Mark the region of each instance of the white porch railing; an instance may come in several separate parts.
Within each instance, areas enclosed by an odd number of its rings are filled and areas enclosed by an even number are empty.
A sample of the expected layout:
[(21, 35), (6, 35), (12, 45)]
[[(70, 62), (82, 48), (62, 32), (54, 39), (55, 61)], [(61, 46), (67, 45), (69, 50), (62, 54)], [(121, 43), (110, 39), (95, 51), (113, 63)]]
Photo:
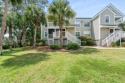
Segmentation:
[(74, 43), (78, 43), (76, 44), (81, 45), (81, 40), (78, 39), (78, 38), (67, 31), (66, 32), (66, 36), (68, 40)]
[[(81, 45), (81, 40), (78, 39), (78, 38), (67, 31), (63, 31), (62, 34), (63, 38), (67, 38), (67, 43), (68, 45), (69, 41), (73, 43), (78, 43), (76, 44)], [(54, 42), (54, 38), (59, 38), (61, 36), (59, 35), (61, 34), (57, 33), (54, 32), (53, 34), (49, 34), (48, 37), (51, 38), (48, 43), (49, 44), (55, 43)]]
[(102, 45), (103, 47), (106, 43), (107, 46), (110, 46), (112, 42), (116, 42), (122, 38), (125, 37), (125, 31), (116, 31), (114, 32), (103, 40), (102, 41)]
[[(53, 37), (55, 38), (59, 38), (60, 36), (60, 32), (53, 32)], [(65, 37), (66, 36), (66, 32), (64, 31), (62, 31), (62, 36)]]
[(116, 32), (113, 32), (113, 33), (109, 35), (109, 36), (102, 40), (102, 46), (106, 44), (107, 43), (109, 38), (110, 38), (114, 35), (115, 35)]

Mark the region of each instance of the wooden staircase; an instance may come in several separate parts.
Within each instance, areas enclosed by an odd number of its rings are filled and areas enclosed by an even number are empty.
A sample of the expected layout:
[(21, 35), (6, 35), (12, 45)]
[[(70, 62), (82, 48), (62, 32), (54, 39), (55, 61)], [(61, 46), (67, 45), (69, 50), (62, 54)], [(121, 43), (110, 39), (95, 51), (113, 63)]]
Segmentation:
[(107, 47), (111, 45), (112, 42), (118, 42), (116, 41), (123, 39), (121, 38), (125, 38), (125, 31), (116, 31), (114, 32), (104, 39), (102, 41), (102, 46), (107, 46)]
[(66, 36), (69, 41), (73, 43), (75, 43), (81, 46), (81, 40), (78, 39), (78, 38), (67, 31), (66, 32)]

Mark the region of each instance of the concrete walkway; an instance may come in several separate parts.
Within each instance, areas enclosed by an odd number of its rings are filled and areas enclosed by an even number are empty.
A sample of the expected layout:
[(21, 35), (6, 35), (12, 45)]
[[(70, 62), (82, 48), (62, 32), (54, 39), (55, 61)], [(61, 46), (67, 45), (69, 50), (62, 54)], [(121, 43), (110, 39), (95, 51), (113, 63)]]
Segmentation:
[(82, 48), (87, 48), (87, 47), (99, 49), (125, 49), (125, 47), (107, 47), (95, 46), (85, 46)]

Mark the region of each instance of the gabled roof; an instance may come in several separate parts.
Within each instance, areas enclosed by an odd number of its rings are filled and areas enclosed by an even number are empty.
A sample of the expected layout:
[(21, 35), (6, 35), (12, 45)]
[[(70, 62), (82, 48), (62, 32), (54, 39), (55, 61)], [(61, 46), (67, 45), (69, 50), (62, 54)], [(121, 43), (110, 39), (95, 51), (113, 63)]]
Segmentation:
[(92, 20), (96, 18), (98, 16), (104, 11), (108, 9), (110, 11), (116, 15), (114, 16), (120, 16), (124, 17), (125, 15), (120, 11), (112, 4), (111, 3), (108, 5), (98, 13), (92, 18)]
[(88, 18), (76, 17), (76, 19), (91, 19), (93, 18)]

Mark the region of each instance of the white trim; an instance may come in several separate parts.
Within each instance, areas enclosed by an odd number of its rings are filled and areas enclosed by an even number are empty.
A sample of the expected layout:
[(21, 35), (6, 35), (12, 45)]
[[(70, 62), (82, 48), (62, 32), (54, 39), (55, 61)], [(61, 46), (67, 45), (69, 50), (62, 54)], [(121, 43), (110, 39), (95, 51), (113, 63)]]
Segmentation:
[(121, 23), (123, 22), (123, 17), (116, 16), (114, 18), (114, 24), (118, 23), (115, 21), (115, 19), (116, 17), (121, 18), (121, 20), (122, 18)]
[(110, 9), (108, 8), (109, 11), (114, 14), (114, 25), (115, 23), (115, 18), (116, 14)]
[[(48, 33), (47, 37), (47, 41), (49, 39), (49, 35)], [(47, 31), (49, 33), (49, 30), (48, 28)]]
[[(76, 25), (75, 28), (74, 35), (76, 35)], [(76, 23), (76, 18), (75, 21)]]
[[(90, 21), (87, 21), (83, 22), (84, 26), (83, 24), (84, 28), (91, 28), (90, 27)], [(89, 23), (89, 26), (86, 27), (85, 24), (85, 23)]]
[(101, 26), (100, 28), (101, 21), (100, 14), (99, 17), (99, 41), (101, 37)]
[(118, 12), (123, 16), (125, 16), (123, 13), (112, 4), (111, 3), (107, 6), (112, 6), (115, 10), (116, 8), (117, 13)]
[(76, 31), (75, 34), (76, 38), (77, 37), (79, 36), (76, 36), (76, 32), (79, 32), (81, 37), (81, 31)]
[(104, 8), (91, 19), (93, 20), (100, 14), (107, 9), (113, 12), (109, 7), (110, 6), (112, 6), (115, 10), (116, 8), (116, 12), (117, 11), (123, 16), (125, 16), (124, 14), (117, 9), (114, 5), (110, 4)]
[(43, 28), (41, 23), (41, 41), (43, 38), (43, 34), (42, 36)]
[(119, 17), (123, 18), (123, 16), (116, 16), (114, 17), (118, 17), (121, 18)]
[[(111, 22), (110, 19), (110, 15), (109, 15), (105, 15), (105, 23), (108, 24), (112, 23)], [(110, 22), (106, 23), (106, 17), (108, 16), (109, 20), (109, 21)]]
[[(87, 35), (91, 36), (91, 31), (86, 31), (88, 30), (84, 31), (83, 30), (83, 35)], [(85, 32), (89, 32), (89, 34), (85, 34)]]
[(80, 24), (80, 26), (79, 27), (77, 26), (75, 27), (79, 28), (81, 27), (81, 22), (82, 21), (75, 21), (75, 25), (77, 25), (77, 22), (79, 22)]
[(107, 6), (104, 8), (91, 19), (93, 20), (99, 15), (107, 9), (109, 8)]
[(119, 27), (117, 26), (100, 26), (100, 28), (107, 27), (105, 28), (110, 27)]
[[(46, 31), (44, 31), (44, 37), (47, 37), (48, 36), (48, 32)], [(47, 32), (47, 36), (45, 36), (45, 32)]]
[(112, 10), (107, 7), (107, 9), (115, 15), (116, 15)]
[(115, 29), (116, 28), (109, 28), (109, 34), (108, 32), (109, 36), (111, 34), (110, 31), (112, 29), (114, 33)]

